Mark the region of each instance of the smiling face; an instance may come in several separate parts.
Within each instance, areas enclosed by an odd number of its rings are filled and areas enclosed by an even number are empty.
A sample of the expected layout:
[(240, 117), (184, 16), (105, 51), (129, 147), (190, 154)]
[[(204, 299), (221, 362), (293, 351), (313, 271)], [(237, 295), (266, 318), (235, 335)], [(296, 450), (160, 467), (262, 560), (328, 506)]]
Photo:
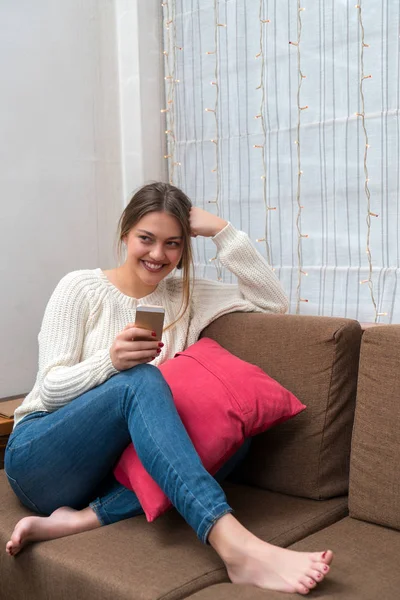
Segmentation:
[(183, 240), (181, 226), (176, 218), (165, 212), (150, 212), (140, 219), (132, 228), (124, 239), (127, 251), (125, 267), (127, 267), (136, 286), (141, 286), (144, 293), (151, 293), (157, 286), (159, 282), (163, 279), (178, 265), (183, 253)]

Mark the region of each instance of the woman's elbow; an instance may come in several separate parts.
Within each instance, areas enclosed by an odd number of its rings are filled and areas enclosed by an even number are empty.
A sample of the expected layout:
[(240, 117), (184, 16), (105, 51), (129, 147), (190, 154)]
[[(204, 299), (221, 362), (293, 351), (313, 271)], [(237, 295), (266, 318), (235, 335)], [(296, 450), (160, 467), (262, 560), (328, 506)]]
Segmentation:
[(281, 314), (285, 314), (289, 311), (290, 305), (288, 298), (285, 297), (282, 301), (278, 312)]

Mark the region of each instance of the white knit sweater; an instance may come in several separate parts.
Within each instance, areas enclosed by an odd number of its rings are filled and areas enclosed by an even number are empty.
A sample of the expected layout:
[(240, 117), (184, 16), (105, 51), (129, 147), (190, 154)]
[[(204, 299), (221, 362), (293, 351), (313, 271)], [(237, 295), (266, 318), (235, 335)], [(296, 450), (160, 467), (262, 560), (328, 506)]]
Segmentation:
[[(111, 362), (110, 348), (117, 334), (121, 332), (127, 324), (135, 321), (135, 312), (138, 305), (162, 305), (165, 309), (165, 327), (175, 319), (181, 307), (182, 295), (182, 278), (171, 276), (161, 281), (153, 293), (138, 300), (122, 293), (109, 281), (101, 269), (75, 271), (68, 274), (60, 281), (48, 303), (39, 335), (39, 369), (35, 385), (15, 414), (15, 425), (25, 416), (34, 411), (55, 411), (83, 393), (101, 384), (118, 372)], [(163, 334), (164, 349), (152, 363), (157, 366), (195, 342), (203, 329), (211, 322), (222, 315), (235, 311), (248, 312), (285, 313), (288, 308), (288, 302), (279, 282), (269, 265), (255, 249), (245, 233), (237, 230), (230, 223), (212, 239), (217, 246), (219, 262), (237, 276), (238, 284), (227, 284), (210, 280), (196, 279), (194, 283), (191, 305), (177, 325)]]

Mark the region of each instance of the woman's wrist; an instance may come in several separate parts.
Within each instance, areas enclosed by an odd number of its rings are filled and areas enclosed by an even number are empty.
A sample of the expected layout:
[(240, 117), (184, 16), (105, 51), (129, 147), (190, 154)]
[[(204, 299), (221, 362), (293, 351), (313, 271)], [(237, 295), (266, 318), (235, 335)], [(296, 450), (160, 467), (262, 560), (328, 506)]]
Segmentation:
[(213, 232), (211, 237), (213, 237), (220, 233), (228, 224), (228, 221), (225, 220), (219, 217), (215, 217), (219, 220), (217, 222), (216, 220), (215, 228)]

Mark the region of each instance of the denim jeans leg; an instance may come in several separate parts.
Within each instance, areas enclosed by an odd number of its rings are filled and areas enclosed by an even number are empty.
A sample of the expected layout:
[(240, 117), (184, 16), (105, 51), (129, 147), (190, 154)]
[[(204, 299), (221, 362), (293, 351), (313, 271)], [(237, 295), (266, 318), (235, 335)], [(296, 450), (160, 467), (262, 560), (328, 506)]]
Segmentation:
[(106, 525), (118, 522), (118, 521), (143, 514), (143, 510), (135, 493), (121, 485), (111, 474), (105, 485), (99, 490), (99, 496), (93, 501), (89, 505), (96, 514), (101, 524)]
[[(213, 477), (206, 471), (185, 429), (174, 405), (171, 393), (160, 371), (148, 365), (140, 365), (142, 376), (133, 389), (131, 384), (125, 391), (121, 389), (122, 397), (121, 404), (137, 454), (143, 465), (187, 522), (192, 526), (201, 541), (206, 542), (209, 531), (219, 518), (232, 510), (228, 504), (223, 490)], [(130, 372), (126, 372), (127, 383), (130, 383)], [(152, 394), (146, 393), (151, 384)]]
[[(23, 503), (25, 498), (43, 514), (49, 514), (60, 506), (67, 505), (77, 508), (84, 508), (96, 497), (105, 479), (111, 472), (123, 450), (132, 440), (143, 465), (204, 543), (210, 528), (222, 515), (232, 511), (220, 486), (204, 468), (178, 415), (168, 386), (159, 370), (149, 365), (141, 365), (115, 375), (103, 384), (87, 392), (53, 413), (45, 413), (34, 419), (25, 419), (15, 428), (6, 451), (6, 466), (8, 475), (16, 481)], [(100, 521), (113, 521), (131, 516), (138, 509), (137, 497), (114, 490), (118, 507), (114, 510), (111, 502), (107, 503), (107, 516), (97, 513)], [(95, 500), (92, 506), (100, 506)]]

